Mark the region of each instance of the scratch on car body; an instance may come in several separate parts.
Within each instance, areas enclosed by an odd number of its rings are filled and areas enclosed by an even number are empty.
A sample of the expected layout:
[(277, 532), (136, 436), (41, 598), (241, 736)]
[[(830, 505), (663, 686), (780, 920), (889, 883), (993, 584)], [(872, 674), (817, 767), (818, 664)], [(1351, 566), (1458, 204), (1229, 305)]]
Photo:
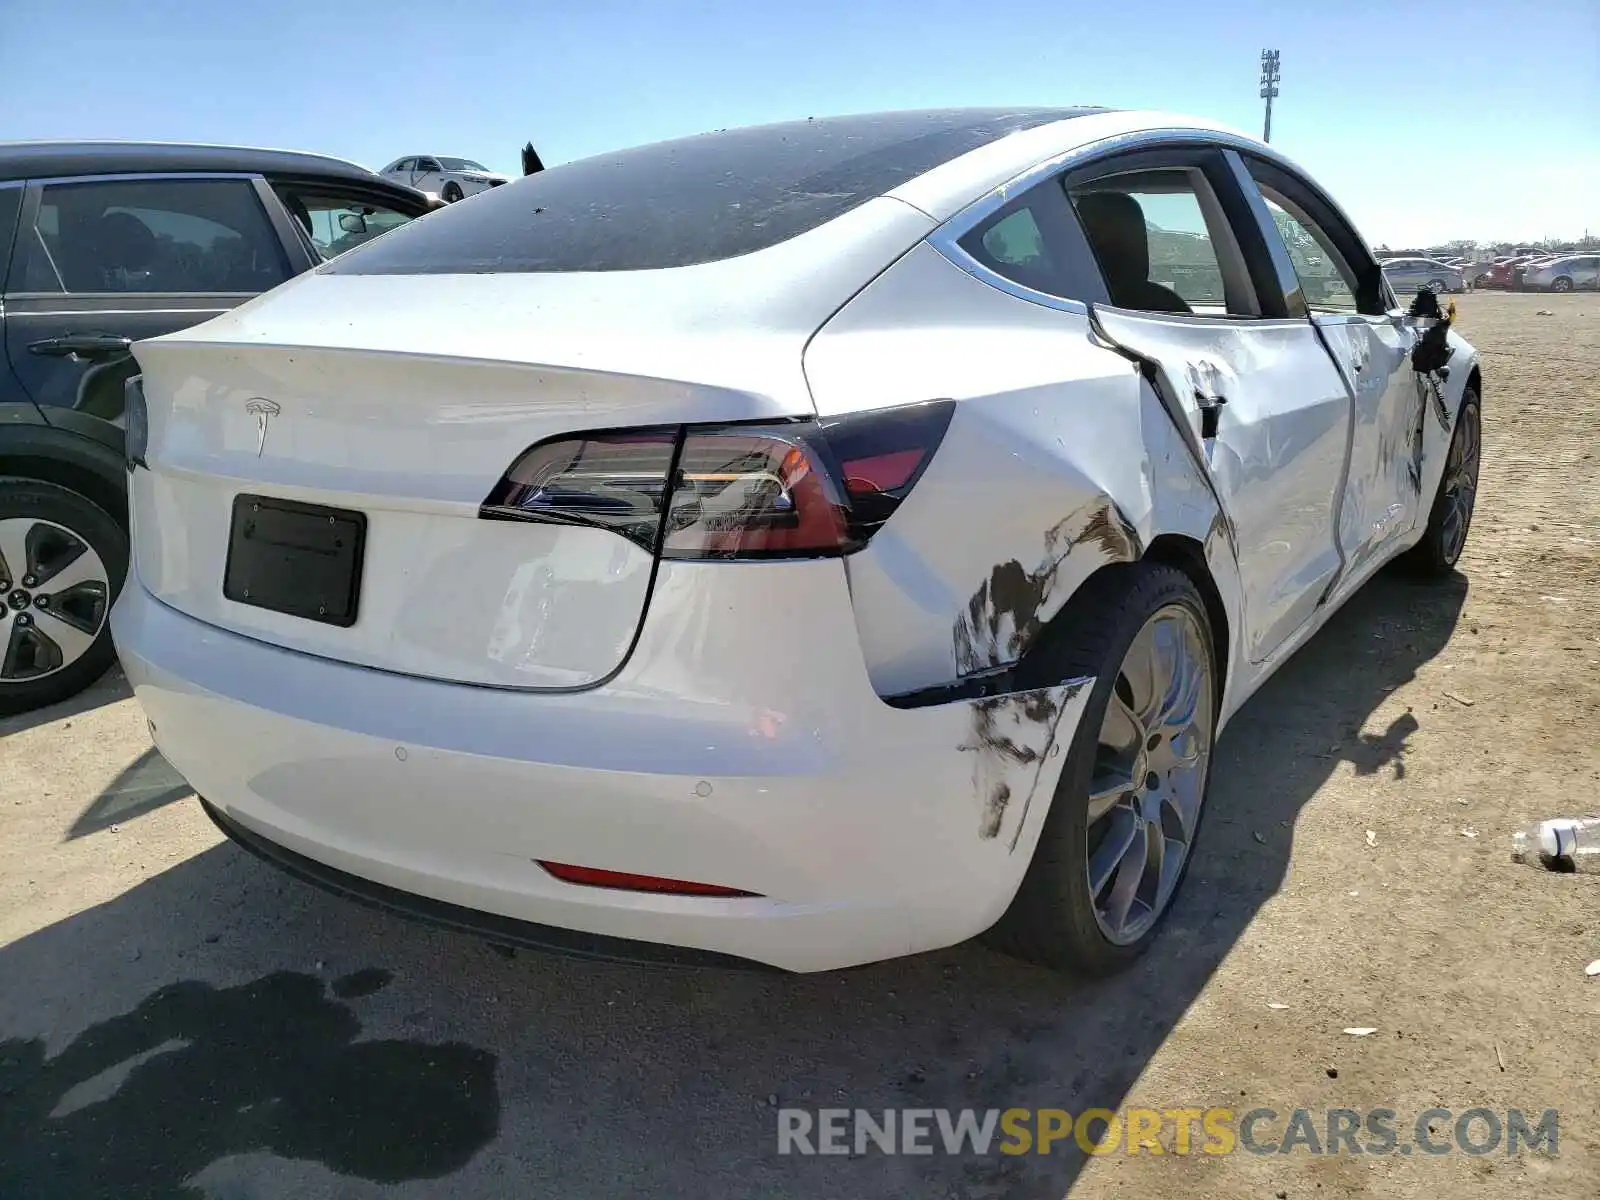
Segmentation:
[(1022, 802), (1012, 826), (1009, 847), (1014, 852), (1026, 824), (1047, 763), (1060, 752), (1056, 737), (1062, 718), (1074, 696), (1091, 680), (1077, 679), (1044, 688), (971, 700), (971, 735), (958, 749), (974, 754), (973, 783), (980, 805), (978, 836), (985, 841), (998, 838), (1018, 797)]
[(1075, 551), (1092, 549), (1106, 563), (1135, 561), (1143, 551), (1137, 530), (1109, 498), (1103, 496), (1049, 528), (1044, 535), (1044, 555), (1038, 565), (1029, 571), (1016, 559), (995, 565), (957, 618), (953, 630), (954, 659), (961, 676), (1017, 661), (1066, 598), (1057, 594), (1058, 569)]

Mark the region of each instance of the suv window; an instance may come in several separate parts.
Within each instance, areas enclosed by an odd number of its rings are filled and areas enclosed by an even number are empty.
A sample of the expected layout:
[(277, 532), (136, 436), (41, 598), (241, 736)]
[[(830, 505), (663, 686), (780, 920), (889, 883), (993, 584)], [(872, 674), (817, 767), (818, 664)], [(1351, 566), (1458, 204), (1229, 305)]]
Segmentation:
[(1295, 211), (1292, 203), (1267, 186), (1259, 188), (1279, 234), (1287, 249), (1308, 308), (1313, 312), (1358, 312), (1355, 276), (1326, 234), (1304, 215)]
[(295, 217), (320, 257), (325, 261), (406, 223), (412, 218), (403, 213), (368, 200), (319, 194), (293, 187), (279, 187), (279, 194), (289, 212)]
[(1069, 195), (1103, 275), (1112, 305), (1139, 310), (1206, 315), (1255, 315), (1229, 308), (1219, 245), (1232, 247), (1231, 230), (1199, 173), (1188, 169), (1159, 169), (1111, 176), (1070, 188)]
[(172, 179), (50, 184), (43, 189), (36, 219), (18, 241), (20, 267), (11, 290), (57, 293), (257, 293), (280, 283), (290, 275), (283, 251), (250, 181), (238, 179)]
[(718, 132), (616, 152), (553, 167), (478, 195), (471, 205), (441, 211), (370, 247), (342, 258), (331, 271), (352, 274), (392, 274), (617, 271), (669, 268), (716, 261), (765, 249), (813, 229), (953, 158), (1016, 131), (1077, 115), (1070, 110), (939, 111), (821, 119)]

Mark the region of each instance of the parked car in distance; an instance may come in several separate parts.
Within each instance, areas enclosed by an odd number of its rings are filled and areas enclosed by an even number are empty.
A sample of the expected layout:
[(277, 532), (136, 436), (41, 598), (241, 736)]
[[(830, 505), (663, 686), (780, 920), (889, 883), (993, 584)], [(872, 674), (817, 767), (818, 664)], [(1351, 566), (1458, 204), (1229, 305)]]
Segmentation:
[[(130, 480), (137, 566), (112, 615), (123, 663), (160, 748), (230, 837), (288, 870), (351, 894), (506, 941), (628, 958), (744, 960), (807, 972), (933, 949), (985, 932), (1023, 957), (1095, 975), (1121, 968), (1149, 944), (1177, 892), (1204, 809), (1217, 735), (1243, 702), (1384, 564), (1402, 556), (1422, 575), (1449, 575), (1466, 540), (1478, 478), (1480, 370), (1470, 344), (1398, 306), (1365, 242), (1329, 195), (1275, 148), (1201, 120), (1098, 109), (1015, 108), (869, 114), (732, 129), (559, 165), (397, 230), (232, 315), (135, 347), (144, 374)], [(1449, 373), (1419, 389), (1411, 355), (1430, 336)], [(1332, 276), (1310, 299), (1297, 274), (1315, 258)]]
[(306, 153), (168, 143), (0, 143), (0, 447), (0, 715), (64, 699), (94, 680), (112, 662), (113, 648), (104, 620), (127, 569), (124, 386), (138, 367), (128, 348), (135, 341), (197, 324), (434, 207), (423, 195), (344, 161)]
[(492, 171), (474, 160), (459, 157), (422, 155), (397, 159), (378, 172), (386, 178), (438, 196), (446, 202), (452, 203), (470, 195), (508, 183), (508, 176)]
[(1466, 291), (1466, 280), (1458, 268), (1434, 259), (1418, 258), (1392, 258), (1382, 262), (1382, 272), (1399, 295), (1412, 295), (1421, 287), (1438, 293)]
[(1590, 254), (1560, 255), (1547, 259), (1531, 261), (1518, 269), (1514, 278), (1515, 286), (1529, 290), (1559, 292), (1568, 292), (1578, 290), (1600, 290), (1600, 255)]

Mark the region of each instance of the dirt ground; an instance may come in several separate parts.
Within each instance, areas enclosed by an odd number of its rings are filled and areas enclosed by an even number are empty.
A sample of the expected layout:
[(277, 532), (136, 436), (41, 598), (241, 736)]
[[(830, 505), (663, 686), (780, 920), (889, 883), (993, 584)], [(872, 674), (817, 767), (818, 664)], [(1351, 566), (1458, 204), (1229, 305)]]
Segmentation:
[[(148, 741), (142, 716), (116, 674), (71, 706), (0, 724), (0, 1197), (615, 1197), (619, 1196), (932, 1197), (1584, 1197), (1600, 1193), (1600, 982), (1583, 971), (1600, 953), (1600, 876), (1549, 875), (1508, 861), (1508, 832), (1530, 818), (1595, 810), (1600, 772), (1600, 297), (1473, 294), (1459, 298), (1460, 328), (1482, 349), (1486, 451), (1477, 515), (1461, 574), (1439, 587), (1378, 578), (1246, 707), (1220, 744), (1207, 825), (1178, 911), (1154, 951), (1131, 973), (1102, 985), (1076, 986), (976, 946), (820, 977), (661, 970), (515, 954), (372, 912), (287, 879), (222, 842)], [(1558, 1155), (1386, 1154), (1086, 1155), (1068, 1140), (1048, 1155), (779, 1157), (775, 1107), (1273, 1108), (1269, 1146), (1294, 1108), (1395, 1109), (1402, 1143), (1423, 1109), (1559, 1110)]]

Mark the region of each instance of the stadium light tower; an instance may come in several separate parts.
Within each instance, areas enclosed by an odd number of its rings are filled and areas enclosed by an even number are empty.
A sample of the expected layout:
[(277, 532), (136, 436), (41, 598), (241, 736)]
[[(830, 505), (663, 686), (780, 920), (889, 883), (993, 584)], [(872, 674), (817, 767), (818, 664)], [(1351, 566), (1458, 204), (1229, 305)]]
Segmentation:
[(1262, 49), (1261, 54), (1260, 95), (1265, 101), (1264, 141), (1270, 143), (1273, 99), (1279, 95), (1278, 85), (1281, 79), (1280, 64), (1280, 52), (1275, 49)]

